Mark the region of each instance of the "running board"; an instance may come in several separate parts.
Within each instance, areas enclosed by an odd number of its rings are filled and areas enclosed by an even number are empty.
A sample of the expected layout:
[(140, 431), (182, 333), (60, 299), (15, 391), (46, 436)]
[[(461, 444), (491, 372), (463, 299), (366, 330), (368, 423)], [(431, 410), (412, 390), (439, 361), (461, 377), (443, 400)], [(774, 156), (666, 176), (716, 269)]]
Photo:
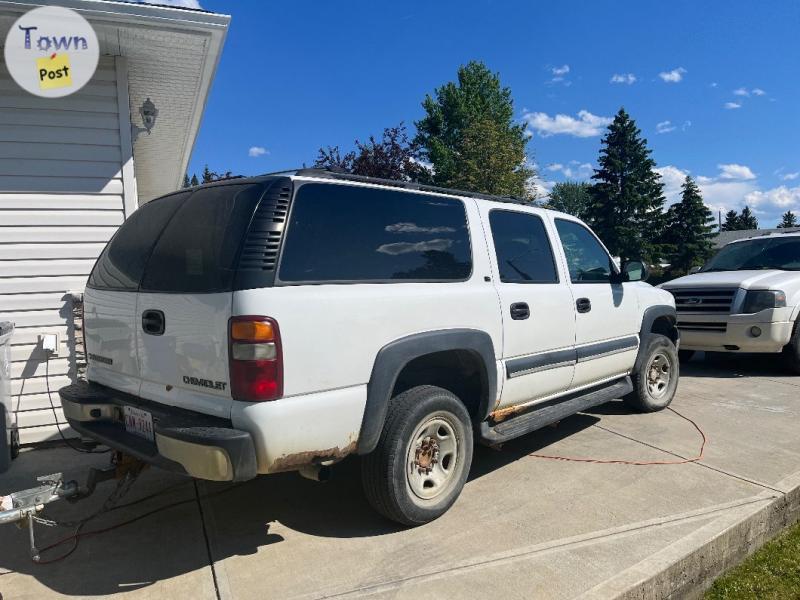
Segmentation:
[(634, 390), (629, 377), (625, 377), (600, 388), (594, 388), (590, 391), (553, 400), (540, 406), (534, 405), (530, 410), (502, 421), (492, 426), (487, 421), (480, 424), (479, 435), (482, 441), (491, 444), (499, 444), (552, 424), (580, 412), (615, 399), (619, 399)]

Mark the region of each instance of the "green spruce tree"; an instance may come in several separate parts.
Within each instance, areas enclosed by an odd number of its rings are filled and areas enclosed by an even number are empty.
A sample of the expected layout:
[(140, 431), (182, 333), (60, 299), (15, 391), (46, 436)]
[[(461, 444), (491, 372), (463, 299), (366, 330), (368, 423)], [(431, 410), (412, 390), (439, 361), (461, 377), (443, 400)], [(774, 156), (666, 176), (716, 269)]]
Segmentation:
[(798, 223), (796, 215), (792, 211), (788, 211), (782, 215), (782, 221), (776, 226), (779, 228), (790, 228), (797, 227)]
[(694, 266), (702, 265), (713, 253), (714, 218), (711, 212), (704, 203), (698, 186), (691, 177), (687, 176), (682, 187), (681, 201), (673, 205), (667, 212), (666, 218), (665, 241), (669, 250), (670, 270), (674, 276), (685, 274)]
[(193, 174), (190, 183), (190, 185), (194, 187), (199, 185), (199, 181), (196, 174)]
[(740, 222), (739, 215), (736, 210), (729, 210), (725, 216), (725, 220), (721, 227), (721, 231), (734, 231), (742, 229)]
[(759, 227), (758, 221), (757, 219), (748, 206), (745, 206), (739, 215), (739, 219), (740, 229), (745, 230), (758, 229)]
[(591, 189), (592, 201), (586, 215), (597, 233), (612, 253), (622, 259), (641, 259), (655, 263), (663, 252), (660, 243), (664, 222), (663, 207), (664, 203), (663, 186), (660, 175), (655, 171), (656, 164), (647, 145), (647, 141), (641, 137), (641, 131), (622, 107), (610, 125), (603, 139), (598, 162), (599, 166), (592, 178), (594, 182)]
[(428, 179), (436, 185), (467, 188), (472, 191), (531, 199), (533, 195), (527, 183), (534, 173), (528, 165), (526, 147), (528, 139), (523, 125), (514, 122), (514, 109), (510, 89), (502, 86), (498, 74), (492, 72), (481, 62), (473, 61), (458, 69), (457, 82), (449, 82), (436, 89), (433, 96), (427, 95), (422, 104), (426, 115), (416, 123), (417, 133), (414, 143), (419, 146), (421, 157), (432, 164), (433, 170)]
[(190, 180), (188, 174), (189, 173), (185, 173), (183, 179), (182, 188), (186, 188), (190, 187)]

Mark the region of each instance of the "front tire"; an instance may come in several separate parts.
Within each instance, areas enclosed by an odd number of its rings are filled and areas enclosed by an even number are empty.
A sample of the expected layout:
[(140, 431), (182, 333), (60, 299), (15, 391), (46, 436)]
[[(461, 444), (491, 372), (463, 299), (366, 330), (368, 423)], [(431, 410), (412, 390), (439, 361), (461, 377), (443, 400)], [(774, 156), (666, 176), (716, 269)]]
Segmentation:
[(789, 343), (783, 348), (783, 358), (785, 366), (791, 373), (800, 375), (800, 322), (795, 324), (793, 333)]
[(670, 404), (674, 397), (677, 387), (679, 376), (679, 365), (678, 354), (672, 341), (664, 335), (653, 334), (644, 339), (643, 357), (638, 368), (631, 375), (634, 390), (623, 399), (633, 409), (642, 412), (652, 412), (662, 410)]
[(473, 439), (470, 417), (463, 403), (449, 391), (433, 386), (426, 385), (412, 388), (390, 399), (386, 420), (376, 449), (362, 460), (362, 483), (366, 497), (375, 510), (390, 519), (408, 526), (416, 526), (430, 522), (445, 513), (459, 496), (469, 472), (473, 451)]

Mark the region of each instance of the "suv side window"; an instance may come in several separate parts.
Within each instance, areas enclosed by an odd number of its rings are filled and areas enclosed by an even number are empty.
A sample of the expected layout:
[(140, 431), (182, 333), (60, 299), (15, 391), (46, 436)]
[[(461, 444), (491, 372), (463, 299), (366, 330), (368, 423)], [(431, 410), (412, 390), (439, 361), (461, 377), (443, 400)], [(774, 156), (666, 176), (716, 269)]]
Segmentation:
[(137, 291), (146, 264), (155, 243), (162, 231), (177, 209), (191, 193), (183, 192), (154, 200), (145, 204), (139, 208), (124, 222), (100, 255), (89, 278), (88, 287), (96, 289), (122, 291)]
[(593, 234), (584, 226), (578, 223), (562, 219), (555, 219), (556, 226), (566, 257), (572, 283), (596, 283), (609, 282), (612, 274), (616, 270), (609, 255)]
[(553, 253), (542, 218), (532, 214), (507, 210), (492, 210), (489, 214), (489, 218), (501, 283), (558, 283), (558, 278)]
[(471, 275), (472, 261), (465, 206), (461, 200), (416, 193), (348, 185), (307, 183), (300, 186), (293, 200), (279, 271), (279, 280), (288, 283), (381, 282), (414, 281), (463, 281)]

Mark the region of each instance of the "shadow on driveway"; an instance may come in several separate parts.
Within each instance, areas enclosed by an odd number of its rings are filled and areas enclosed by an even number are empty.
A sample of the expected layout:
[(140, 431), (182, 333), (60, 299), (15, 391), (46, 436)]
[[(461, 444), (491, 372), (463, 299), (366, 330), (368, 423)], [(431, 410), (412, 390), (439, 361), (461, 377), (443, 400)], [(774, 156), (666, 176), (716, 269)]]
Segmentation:
[[(361, 490), (358, 457), (351, 457), (336, 466), (333, 481), (323, 484), (307, 480), (292, 472), (262, 477), (240, 485), (203, 482), (198, 485), (200, 496), (208, 496), (198, 504), (193, 483), (156, 470), (146, 470), (123, 503), (131, 502), (168, 487), (179, 485), (167, 493), (147, 501), (108, 513), (89, 522), (84, 532), (107, 528), (173, 503), (182, 503), (113, 530), (83, 538), (75, 552), (62, 561), (47, 565), (35, 565), (28, 557), (27, 531), (10, 526), (3, 527), (0, 548), (0, 588), (13, 597), (17, 584), (29, 592), (31, 583), (19, 577), (8, 590), (6, 583), (13, 575), (9, 571), (31, 576), (42, 585), (61, 594), (84, 596), (106, 595), (159, 585), (157, 596), (168, 595), (173, 584), (183, 597), (203, 597), (214, 588), (208, 570), (211, 553), (216, 562), (231, 556), (256, 554), (262, 547), (283, 542), (281, 535), (270, 533), (270, 525), (275, 522), (308, 536), (335, 538), (383, 536), (403, 529), (372, 511)], [(475, 480), (596, 423), (600, 419), (587, 415), (575, 415), (559, 424), (505, 444), (500, 451), (477, 444), (469, 480)], [(79, 457), (64, 448), (23, 453), (23, 467), (30, 479), (20, 486), (33, 485), (33, 475), (60, 469), (71, 470), (57, 463), (69, 463), (73, 472), (67, 476), (79, 476), (100, 459)], [(106, 483), (89, 499), (74, 505), (59, 503), (47, 508), (45, 515), (62, 520), (80, 518), (96, 511), (111, 491), (112, 484)], [(72, 533), (73, 529), (39, 527), (37, 531), (39, 548)], [(71, 547), (68, 543), (42, 556), (53, 559)], [(59, 460), (47, 460), (57, 453)]]

